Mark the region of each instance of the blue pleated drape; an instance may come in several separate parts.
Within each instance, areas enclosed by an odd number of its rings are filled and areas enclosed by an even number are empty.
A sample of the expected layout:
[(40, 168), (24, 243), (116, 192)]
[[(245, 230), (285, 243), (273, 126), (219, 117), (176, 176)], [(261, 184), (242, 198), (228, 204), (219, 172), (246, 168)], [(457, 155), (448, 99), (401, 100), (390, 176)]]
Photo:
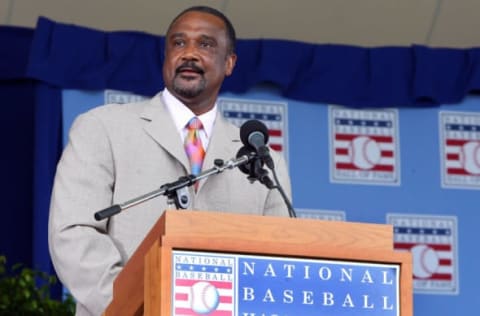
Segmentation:
[[(277, 86), (284, 97), (308, 102), (331, 103), (357, 107), (428, 106), (460, 102), (466, 94), (480, 90), (480, 49), (440, 49), (416, 45), (409, 47), (384, 47), (368, 48), (344, 45), (313, 44), (281, 40), (238, 40), (238, 63), (233, 75), (224, 82), (223, 91), (244, 92), (258, 84), (267, 82)], [(163, 60), (164, 38), (140, 32), (105, 32), (56, 22), (40, 17), (35, 33), (27, 76), (65, 88), (102, 90), (107, 88), (125, 90), (145, 95), (153, 95), (163, 87), (161, 72)]]

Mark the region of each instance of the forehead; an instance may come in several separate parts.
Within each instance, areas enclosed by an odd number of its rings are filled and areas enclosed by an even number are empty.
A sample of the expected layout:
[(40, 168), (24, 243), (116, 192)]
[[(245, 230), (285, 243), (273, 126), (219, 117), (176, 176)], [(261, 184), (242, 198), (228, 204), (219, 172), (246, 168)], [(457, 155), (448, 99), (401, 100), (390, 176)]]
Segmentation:
[(225, 25), (222, 19), (214, 15), (207, 13), (194, 11), (190, 11), (183, 14), (176, 19), (172, 24), (168, 31), (167, 36), (171, 36), (173, 34), (196, 33), (203, 35), (219, 35), (220, 32), (226, 37)]

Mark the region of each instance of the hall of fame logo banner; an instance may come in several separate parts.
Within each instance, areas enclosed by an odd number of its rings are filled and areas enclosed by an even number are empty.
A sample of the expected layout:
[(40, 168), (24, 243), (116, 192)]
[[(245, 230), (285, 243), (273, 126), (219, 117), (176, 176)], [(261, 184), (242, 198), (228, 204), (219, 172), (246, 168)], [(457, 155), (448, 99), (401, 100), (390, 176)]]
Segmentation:
[(451, 112), (443, 111), (439, 113), (441, 149), (442, 179), (442, 187), (449, 188), (457, 188), (480, 189), (480, 114), (469, 112)]
[(274, 150), (282, 153), (287, 161), (288, 159), (288, 137), (287, 102), (279, 102), (259, 100), (225, 98), (221, 97), (218, 101), (218, 106), (219, 110), (228, 121), (239, 127), (248, 120), (254, 119), (263, 122), (267, 127), (269, 135), (269, 140), (268, 145)]
[(296, 208), (297, 217), (302, 218), (310, 219), (314, 219), (330, 221), (345, 221), (346, 219), (346, 213), (343, 211), (330, 210), (316, 209), (308, 209)]
[(123, 104), (143, 101), (148, 99), (150, 98), (140, 95), (139, 95), (129, 92), (117, 90), (111, 90), (109, 89), (104, 91), (104, 104), (110, 104), (114, 103), (119, 104)]
[(329, 106), (330, 154), (330, 178), (332, 182), (366, 184), (391, 185), (400, 185), (400, 176), (398, 122), (398, 113), (396, 109), (366, 110), (351, 109), (335, 106)]
[(171, 315), (178, 316), (205, 315), (224, 316), (280, 316), (295, 315), (310, 316), (325, 315), (348, 316), (365, 315), (380, 316), (400, 316), (399, 278), (400, 274), (399, 265), (355, 262), (351, 261), (302, 259), (201, 252), (174, 250), (172, 254), (172, 310)]
[(415, 293), (434, 294), (450, 294), (454, 295), (459, 293), (458, 259), (457, 252), (458, 245), (457, 234), (457, 218), (453, 216), (417, 215), (405, 214), (387, 214), (387, 223), (393, 225), (394, 229), (394, 249), (401, 251), (410, 251), (413, 259), (413, 285)]

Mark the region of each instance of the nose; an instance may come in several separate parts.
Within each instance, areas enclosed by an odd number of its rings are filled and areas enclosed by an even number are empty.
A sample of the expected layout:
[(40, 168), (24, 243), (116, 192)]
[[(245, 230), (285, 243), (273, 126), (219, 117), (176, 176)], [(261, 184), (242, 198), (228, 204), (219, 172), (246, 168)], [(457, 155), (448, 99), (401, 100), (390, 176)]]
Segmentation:
[(194, 44), (190, 43), (186, 45), (185, 46), (182, 55), (182, 59), (185, 60), (198, 60), (198, 53), (197, 48)]

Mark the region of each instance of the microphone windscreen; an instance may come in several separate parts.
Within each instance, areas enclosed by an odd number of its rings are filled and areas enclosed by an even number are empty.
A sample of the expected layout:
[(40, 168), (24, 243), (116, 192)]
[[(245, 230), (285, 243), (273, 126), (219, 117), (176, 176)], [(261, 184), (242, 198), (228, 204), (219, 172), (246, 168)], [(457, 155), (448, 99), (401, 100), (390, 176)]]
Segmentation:
[[(241, 158), (239, 157), (246, 156), (250, 157), (254, 155), (255, 155), (255, 150), (253, 147), (249, 146), (242, 146), (237, 153), (236, 158)], [(246, 164), (239, 165), (238, 168), (244, 173), (248, 175), (250, 174), (250, 163), (246, 163)]]
[(269, 139), (268, 130), (265, 124), (257, 120), (247, 120), (240, 128), (240, 137), (242, 142), (245, 146), (249, 146), (250, 145), (249, 141), (249, 137), (252, 133), (257, 132), (259, 132), (263, 134), (265, 142), (265, 144), (268, 143), (268, 137)]

